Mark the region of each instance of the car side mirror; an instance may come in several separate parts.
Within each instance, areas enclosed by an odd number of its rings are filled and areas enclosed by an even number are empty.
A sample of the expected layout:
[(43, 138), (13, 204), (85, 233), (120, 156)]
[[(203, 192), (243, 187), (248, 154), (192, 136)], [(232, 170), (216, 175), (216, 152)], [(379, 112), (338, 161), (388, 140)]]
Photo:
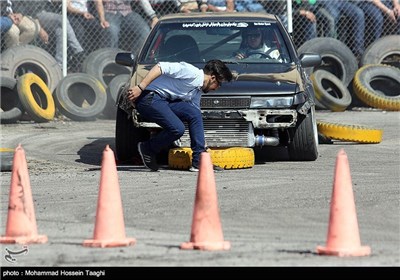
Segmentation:
[(134, 54), (125, 52), (123, 53), (117, 53), (116, 57), (115, 58), (115, 62), (118, 64), (125, 66), (134, 66), (135, 62), (135, 58)]
[(319, 54), (311, 53), (304, 53), (299, 56), (299, 57), (301, 65), (306, 68), (309, 67), (313, 67), (318, 66), (321, 64), (322, 60), (321, 56)]

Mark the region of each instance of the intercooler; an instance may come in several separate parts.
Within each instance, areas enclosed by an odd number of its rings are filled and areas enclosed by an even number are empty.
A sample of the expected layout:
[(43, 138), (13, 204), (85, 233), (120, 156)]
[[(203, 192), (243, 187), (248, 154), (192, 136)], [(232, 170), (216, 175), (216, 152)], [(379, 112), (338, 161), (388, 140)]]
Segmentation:
[[(247, 121), (239, 119), (223, 119), (225, 120), (217, 119), (204, 119), (204, 125), (206, 145), (210, 147), (233, 147), (237, 146), (248, 147), (254, 145), (254, 136), (253, 127), (251, 123)], [(184, 134), (181, 138), (181, 145), (184, 147), (190, 147), (190, 139), (187, 126)]]

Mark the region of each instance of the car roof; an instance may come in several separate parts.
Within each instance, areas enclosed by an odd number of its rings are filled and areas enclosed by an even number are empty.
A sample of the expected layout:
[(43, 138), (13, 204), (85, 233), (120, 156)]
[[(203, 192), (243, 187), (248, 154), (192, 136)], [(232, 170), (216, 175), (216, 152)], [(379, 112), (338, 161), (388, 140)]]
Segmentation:
[(222, 20), (263, 20), (276, 21), (276, 16), (272, 14), (265, 13), (245, 12), (215, 13), (206, 13), (197, 12), (193, 13), (178, 13), (168, 14), (161, 17), (160, 20), (164, 22), (168, 21), (175, 22), (193, 21)]

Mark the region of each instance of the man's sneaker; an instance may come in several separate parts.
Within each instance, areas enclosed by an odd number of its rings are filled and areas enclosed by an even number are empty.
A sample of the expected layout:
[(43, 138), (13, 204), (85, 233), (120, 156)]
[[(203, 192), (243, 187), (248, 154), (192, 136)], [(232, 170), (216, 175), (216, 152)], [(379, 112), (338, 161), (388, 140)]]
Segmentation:
[[(214, 165), (213, 164), (213, 169), (215, 172), (219, 172), (224, 170), (224, 169), (218, 166)], [(190, 172), (198, 172), (199, 170), (199, 168), (194, 166), (191, 166), (189, 169)]]
[(159, 168), (157, 163), (155, 155), (148, 150), (142, 142), (139, 142), (138, 145), (138, 150), (143, 162), (143, 163), (145, 166), (153, 171), (158, 171)]

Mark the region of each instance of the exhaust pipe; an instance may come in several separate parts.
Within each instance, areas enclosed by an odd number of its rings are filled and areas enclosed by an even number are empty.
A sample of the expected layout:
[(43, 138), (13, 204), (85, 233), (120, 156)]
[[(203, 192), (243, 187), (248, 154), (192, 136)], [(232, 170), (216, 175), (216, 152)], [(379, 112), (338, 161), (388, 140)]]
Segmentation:
[(275, 137), (266, 136), (262, 135), (256, 135), (255, 140), (255, 146), (275, 146), (279, 145), (279, 138)]

